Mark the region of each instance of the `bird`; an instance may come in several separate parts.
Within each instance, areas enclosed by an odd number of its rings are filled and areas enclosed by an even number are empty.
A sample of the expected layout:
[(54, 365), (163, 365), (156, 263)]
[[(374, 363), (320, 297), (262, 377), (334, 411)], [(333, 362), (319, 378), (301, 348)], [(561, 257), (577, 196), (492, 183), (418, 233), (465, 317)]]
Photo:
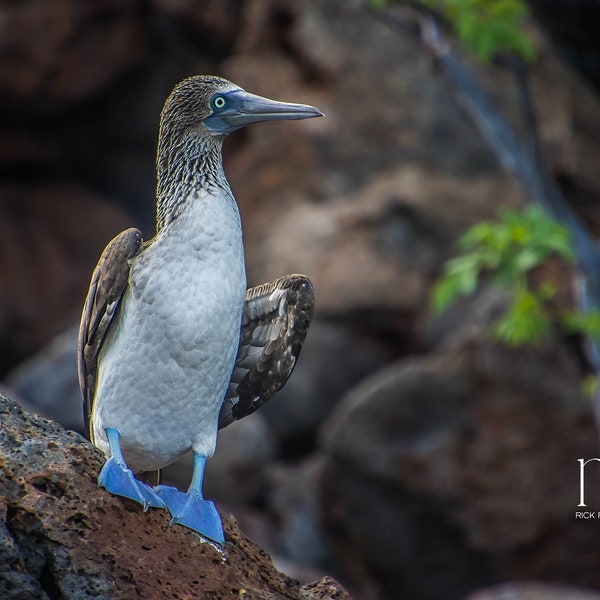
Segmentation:
[[(87, 437), (107, 456), (97, 483), (111, 493), (135, 500), (144, 507), (168, 508), (172, 524), (182, 525), (221, 545), (225, 540), (220, 517), (213, 502), (203, 497), (203, 481), (206, 461), (214, 454), (218, 430), (254, 412), (284, 385), (293, 371), (314, 312), (315, 291), (309, 278), (300, 274), (288, 275), (247, 290), (241, 222), (238, 206), (222, 168), (222, 144), (226, 135), (248, 125), (266, 121), (304, 119), (323, 116), (316, 107), (276, 101), (247, 92), (238, 85), (215, 75), (196, 75), (177, 84), (165, 102), (160, 119), (156, 165), (156, 233), (146, 242), (138, 228), (126, 229), (109, 242), (94, 269), (84, 306), (78, 336), (78, 371)], [(145, 473), (157, 472), (191, 450), (193, 454), (193, 472), (187, 493), (166, 485), (151, 485), (143, 479)]]

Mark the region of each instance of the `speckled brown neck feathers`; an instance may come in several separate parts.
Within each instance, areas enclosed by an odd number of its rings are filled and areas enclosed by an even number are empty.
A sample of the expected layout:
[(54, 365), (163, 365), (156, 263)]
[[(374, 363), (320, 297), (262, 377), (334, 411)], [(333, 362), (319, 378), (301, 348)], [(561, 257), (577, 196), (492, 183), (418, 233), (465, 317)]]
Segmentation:
[(196, 197), (200, 191), (224, 191), (229, 194), (230, 190), (223, 171), (221, 153), (223, 137), (210, 132), (201, 122), (209, 113), (208, 105), (210, 96), (214, 90), (212, 86), (221, 81), (218, 77), (213, 80), (190, 78), (179, 84), (168, 98), (161, 114), (157, 158), (157, 234), (161, 230), (179, 215), (186, 202)]

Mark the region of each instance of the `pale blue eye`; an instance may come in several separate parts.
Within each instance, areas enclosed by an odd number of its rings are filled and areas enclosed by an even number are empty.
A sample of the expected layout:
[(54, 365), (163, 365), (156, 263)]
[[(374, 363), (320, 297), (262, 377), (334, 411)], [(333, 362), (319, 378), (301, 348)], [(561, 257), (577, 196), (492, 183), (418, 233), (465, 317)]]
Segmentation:
[(221, 109), (226, 105), (227, 101), (225, 97), (221, 95), (217, 95), (213, 97), (212, 102), (213, 107), (217, 109)]

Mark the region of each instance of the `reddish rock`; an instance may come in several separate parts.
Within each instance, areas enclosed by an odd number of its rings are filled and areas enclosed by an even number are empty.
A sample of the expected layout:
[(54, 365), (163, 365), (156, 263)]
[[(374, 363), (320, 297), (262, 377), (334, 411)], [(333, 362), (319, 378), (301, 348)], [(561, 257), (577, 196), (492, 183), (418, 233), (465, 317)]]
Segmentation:
[[(280, 600), (284, 598), (298, 600), (319, 598), (313, 587), (301, 588), (298, 582), (276, 571), (268, 555), (244, 536), (233, 517), (228, 514), (223, 518), (226, 542), (222, 551), (184, 527), (170, 527), (168, 512), (150, 509), (146, 514), (135, 502), (113, 496), (97, 487), (95, 479), (102, 462), (101, 454), (80, 436), (53, 423), (24, 412), (8, 399), (0, 395), (0, 539), (0, 597), (13, 600), (33, 600), (59, 596), (67, 600), (94, 597), (114, 600), (204, 597), (218, 600), (232, 597)], [(340, 586), (328, 579), (315, 589), (333, 589), (340, 599), (349, 598)]]

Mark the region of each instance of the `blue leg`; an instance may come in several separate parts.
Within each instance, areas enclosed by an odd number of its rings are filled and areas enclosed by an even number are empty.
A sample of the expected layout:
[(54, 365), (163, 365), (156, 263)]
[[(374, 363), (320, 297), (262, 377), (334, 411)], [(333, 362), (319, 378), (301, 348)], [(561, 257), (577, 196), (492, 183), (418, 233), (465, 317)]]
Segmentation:
[(165, 486), (158, 486), (155, 491), (164, 501), (172, 515), (171, 525), (177, 523), (183, 525), (220, 544), (224, 543), (224, 535), (220, 517), (212, 501), (203, 500), (202, 488), (206, 458), (194, 453), (194, 469), (191, 483), (186, 495), (173, 487)]
[(151, 488), (136, 480), (131, 470), (127, 467), (122, 454), (119, 441), (120, 435), (116, 429), (106, 428), (105, 431), (107, 435), (111, 452), (111, 456), (104, 465), (98, 477), (98, 485), (105, 488), (111, 493), (132, 499), (142, 504), (145, 512), (150, 506), (164, 508), (165, 504), (161, 499)]

